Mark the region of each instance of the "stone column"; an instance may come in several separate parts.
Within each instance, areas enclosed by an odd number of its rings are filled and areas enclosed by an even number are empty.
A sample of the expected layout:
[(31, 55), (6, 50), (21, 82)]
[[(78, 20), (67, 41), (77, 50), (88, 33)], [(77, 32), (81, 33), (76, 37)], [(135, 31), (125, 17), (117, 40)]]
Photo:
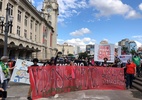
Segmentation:
[(21, 25), (21, 32), (22, 34), (21, 35), (24, 39), (24, 35), (25, 23), (24, 25), (25, 21), (25, 12), (24, 9), (21, 15), (21, 22), (22, 20)]
[(15, 5), (13, 11), (14, 9), (13, 13), (14, 12), (13, 14), (15, 15), (13, 20), (13, 24), (12, 33), (15, 33), (13, 34), (17, 35), (17, 19), (18, 9), (18, 5)]
[(30, 41), (30, 36), (31, 30), (30, 26), (31, 20), (31, 16), (29, 14), (27, 21), (28, 19), (27, 24), (27, 37)]
[(33, 20), (32, 27), (32, 39), (35, 43), (36, 40), (35, 39), (36, 32), (35, 34), (35, 20)]

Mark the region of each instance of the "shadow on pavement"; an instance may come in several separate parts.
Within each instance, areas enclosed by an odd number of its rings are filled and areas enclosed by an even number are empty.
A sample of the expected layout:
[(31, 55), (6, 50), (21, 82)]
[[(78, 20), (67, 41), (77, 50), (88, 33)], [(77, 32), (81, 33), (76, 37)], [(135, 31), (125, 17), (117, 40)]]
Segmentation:
[(142, 92), (141, 92), (137, 90), (131, 90), (132, 94), (134, 98), (142, 99)]
[(16, 86), (29, 86), (29, 84), (21, 83), (16, 82), (18, 83), (15, 82), (9, 82), (9, 85)]

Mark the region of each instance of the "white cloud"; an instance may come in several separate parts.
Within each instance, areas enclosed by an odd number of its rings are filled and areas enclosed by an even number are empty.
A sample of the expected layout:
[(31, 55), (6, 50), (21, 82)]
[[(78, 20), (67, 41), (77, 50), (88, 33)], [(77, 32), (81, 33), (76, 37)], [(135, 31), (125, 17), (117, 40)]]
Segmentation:
[(115, 42), (115, 46), (118, 46), (118, 41), (116, 44)]
[(29, 0), (33, 5), (35, 2), (35, 0)]
[(88, 42), (92, 39), (88, 38), (84, 38), (83, 40), (84, 42)]
[[(86, 37), (82, 39), (76, 38), (74, 38), (69, 40), (65, 40), (63, 41), (71, 45), (76, 46), (80, 46), (81, 50), (84, 51), (86, 47), (87, 44), (95, 44), (96, 40)], [(61, 39), (56, 40), (59, 42), (57, 43), (64, 44), (60, 42), (62, 41), (58, 41)]]
[(81, 12), (78, 12), (74, 9), (85, 8), (87, 7), (87, 4), (85, 0), (80, 1), (78, 0), (58, 0), (59, 8), (59, 19), (60, 22), (65, 20), (60, 20), (61, 19), (65, 19), (70, 17), (74, 15), (75, 14), (79, 15), (78, 14)]
[(137, 49), (138, 48), (142, 46), (142, 43), (141, 43), (137, 41), (135, 41), (137, 45)]
[(106, 17), (110, 17), (112, 15), (121, 15), (125, 17), (126, 18), (139, 18), (142, 16), (134, 10), (133, 9), (132, 7), (126, 4), (125, 4), (120, 0), (90, 0), (89, 2), (91, 6), (95, 8), (96, 11), (97, 9), (98, 13), (97, 12), (96, 17), (104, 17), (102, 16)]
[(137, 36), (133, 36), (131, 37), (137, 40), (142, 42), (142, 35), (138, 35)]
[(103, 39), (103, 41), (105, 41), (109, 42), (109, 40), (107, 39)]
[(125, 17), (128, 18), (141, 18), (142, 16), (140, 14), (133, 10), (132, 10), (129, 12), (128, 13)]
[(37, 2), (37, 8), (36, 6), (37, 10), (41, 11), (43, 2), (41, 1), (42, 2)]
[(142, 35), (138, 35), (136, 36), (132, 36), (132, 39), (133, 37), (136, 43), (138, 48), (139, 47), (142, 46)]
[(139, 6), (139, 9), (142, 10), (142, 2)]
[(57, 39), (57, 44), (63, 44), (64, 42), (64, 40), (62, 39)]
[(70, 35), (75, 36), (81, 36), (85, 34), (87, 34), (91, 32), (88, 28), (82, 28), (80, 29), (70, 33)]

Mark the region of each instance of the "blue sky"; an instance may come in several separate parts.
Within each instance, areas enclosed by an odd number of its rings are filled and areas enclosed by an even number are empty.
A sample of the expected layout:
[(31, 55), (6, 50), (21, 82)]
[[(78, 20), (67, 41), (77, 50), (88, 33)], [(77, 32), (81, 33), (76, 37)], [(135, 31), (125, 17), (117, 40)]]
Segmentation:
[[(84, 45), (89, 44), (95, 44), (95, 43), (99, 44), (101, 40), (106, 40), (110, 43), (116, 44), (119, 41), (125, 38), (127, 38), (131, 40), (135, 40), (137, 42), (138, 46), (140, 46), (142, 42), (142, 0), (57, 0), (59, 5), (59, 10), (58, 23), (57, 28), (58, 26), (58, 43), (62, 44), (62, 43), (66, 42), (73, 45), (80, 45), (82, 49), (83, 47), (84, 49)], [(39, 11), (41, 9), (43, 0), (33, 0), (33, 5), (35, 5)]]

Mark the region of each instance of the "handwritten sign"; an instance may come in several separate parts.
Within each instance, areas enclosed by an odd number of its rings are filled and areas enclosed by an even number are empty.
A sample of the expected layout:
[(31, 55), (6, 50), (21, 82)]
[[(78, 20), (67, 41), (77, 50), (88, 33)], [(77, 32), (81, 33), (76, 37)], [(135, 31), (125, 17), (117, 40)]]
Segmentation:
[(60, 93), (73, 91), (77, 90), (96, 89), (125, 89), (124, 72), (125, 71), (121, 68), (112, 68), (96, 67), (92, 67), (74, 66), (45, 66), (47, 67), (39, 68), (40, 67), (29, 68), (30, 74), (30, 81), (32, 89), (32, 93), (33, 99), (42, 98), (48, 97), (57, 94), (55, 93)]

